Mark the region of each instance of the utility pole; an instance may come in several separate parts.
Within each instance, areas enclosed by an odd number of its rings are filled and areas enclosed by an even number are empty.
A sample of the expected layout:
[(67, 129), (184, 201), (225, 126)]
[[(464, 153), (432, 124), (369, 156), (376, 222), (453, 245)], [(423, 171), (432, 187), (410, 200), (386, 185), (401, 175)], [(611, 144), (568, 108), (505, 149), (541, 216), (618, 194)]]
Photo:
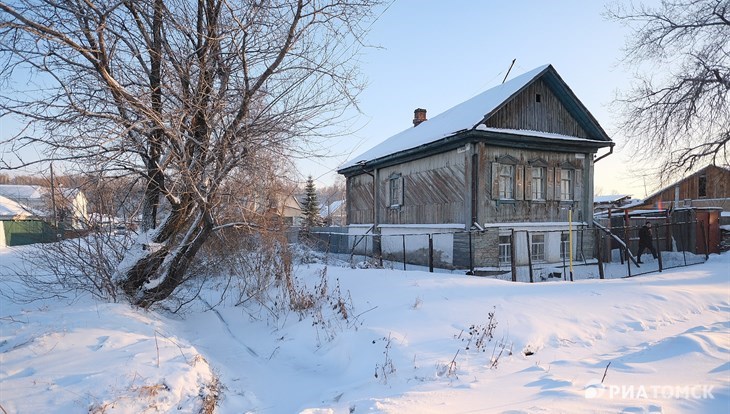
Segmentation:
[(53, 164), (51, 162), (50, 167), (50, 179), (51, 195), (51, 199), (53, 214), (53, 224), (55, 229), (58, 230), (58, 224), (56, 204), (55, 195), (55, 181), (53, 168)]

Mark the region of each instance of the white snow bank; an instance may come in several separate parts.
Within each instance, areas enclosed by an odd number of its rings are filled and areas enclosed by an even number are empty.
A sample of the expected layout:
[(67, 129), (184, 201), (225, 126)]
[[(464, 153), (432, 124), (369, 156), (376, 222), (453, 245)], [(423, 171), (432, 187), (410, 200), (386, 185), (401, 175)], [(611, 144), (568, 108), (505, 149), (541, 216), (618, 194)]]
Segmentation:
[[(81, 412), (106, 404), (108, 412), (195, 412), (198, 392), (211, 380), (210, 369), (201, 356), (219, 373), (225, 391), (218, 413), (532, 413), (543, 412), (720, 413), (730, 408), (730, 286), (727, 279), (730, 254), (712, 255), (707, 263), (628, 279), (526, 284), (459, 275), (380, 269), (353, 269), (330, 266), (326, 273), (330, 287), (338, 285), (351, 307), (347, 320), (335, 318), (326, 306), (318, 319), (293, 313), (276, 318), (266, 308), (244, 308), (226, 300), (213, 312), (203, 302), (182, 321), (132, 310), (122, 305), (53, 302), (22, 306), (3, 301), (0, 317), (0, 379), (3, 407), (10, 412)], [(493, 339), (481, 347), (469, 341), (469, 330), (485, 326), (494, 311)], [(312, 287), (320, 280), (323, 264), (297, 267), (296, 276)], [(158, 369), (155, 334), (160, 348), (160, 365)], [(0, 260), (12, 259), (12, 252), (4, 252)], [(206, 291), (212, 300), (216, 292)]]
[[(83, 298), (71, 303), (64, 300), (48, 300), (25, 304), (16, 304), (0, 296), (0, 405), (9, 413), (128, 413), (161, 412), (199, 413), (204, 399), (216, 391), (210, 388), (215, 379), (206, 358), (184, 338), (179, 337), (174, 323), (155, 314), (132, 308), (125, 304), (99, 303)], [(5, 275), (0, 275), (1, 289), (6, 293), (20, 288)], [(13, 248), (0, 252), (0, 262), (7, 264), (19, 249)]]

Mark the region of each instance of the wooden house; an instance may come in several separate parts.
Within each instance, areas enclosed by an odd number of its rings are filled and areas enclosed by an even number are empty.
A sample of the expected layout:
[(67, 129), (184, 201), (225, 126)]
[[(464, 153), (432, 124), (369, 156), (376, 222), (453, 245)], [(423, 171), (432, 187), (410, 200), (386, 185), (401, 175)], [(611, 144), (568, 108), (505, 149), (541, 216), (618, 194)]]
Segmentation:
[(56, 233), (53, 228), (40, 217), (36, 216), (26, 207), (15, 201), (0, 195), (0, 248), (8, 246), (16, 246), (44, 242), (51, 242), (57, 240)]
[(648, 196), (638, 208), (654, 208), (661, 209), (684, 207), (716, 207), (730, 213), (730, 169), (714, 165), (709, 165), (696, 172)]
[(46, 187), (34, 185), (11, 185), (0, 185), (0, 195), (17, 202), (35, 215), (43, 218), (49, 222), (57, 222), (64, 225), (68, 229), (81, 229), (86, 228), (89, 222), (88, 201), (85, 195), (80, 189), (60, 187), (53, 189)]
[(605, 212), (609, 210), (620, 210), (632, 207), (641, 204), (643, 200), (635, 200), (631, 198), (631, 195), (619, 194), (614, 195), (600, 195), (594, 196), (594, 213)]
[(669, 185), (649, 196), (634, 210), (651, 209), (672, 212), (673, 216), (680, 212), (684, 212), (683, 220), (697, 222), (697, 229), (693, 229), (691, 234), (696, 236), (696, 251), (704, 253), (704, 243), (707, 243), (709, 253), (718, 253), (723, 250), (727, 249), (730, 233), (722, 228), (730, 224), (730, 168), (713, 165), (709, 165), (692, 174)]
[[(546, 263), (559, 261), (565, 252), (564, 232), (571, 226), (591, 226), (593, 211), (593, 166), (596, 154), (602, 148), (613, 149), (613, 142), (552, 66), (546, 64), (480, 94), (428, 120), (424, 109), (416, 109), (412, 127), (395, 135), (342, 165), (338, 172), (346, 177), (348, 223), (351, 234), (373, 233), (381, 235), (383, 255), (388, 253), (387, 235), (423, 233), (443, 235), (432, 239), (443, 265), (463, 263), (464, 232), (473, 229), (483, 230), (474, 247), (476, 266), (500, 266), (511, 252), (503, 250), (513, 234), (517, 264), (526, 264), (529, 258)], [(401, 248), (398, 240), (392, 249)]]
[(337, 200), (320, 206), (320, 214), (326, 226), (342, 227), (346, 225), (346, 205), (345, 200)]

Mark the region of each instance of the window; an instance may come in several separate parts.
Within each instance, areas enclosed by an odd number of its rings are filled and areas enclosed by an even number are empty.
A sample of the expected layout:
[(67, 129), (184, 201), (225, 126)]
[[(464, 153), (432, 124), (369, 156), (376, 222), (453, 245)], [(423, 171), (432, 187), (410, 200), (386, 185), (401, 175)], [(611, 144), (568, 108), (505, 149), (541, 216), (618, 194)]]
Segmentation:
[(514, 181), (515, 169), (514, 165), (507, 165), (501, 164), (499, 171), (499, 199), (514, 199)]
[(569, 259), (570, 244), (569, 235), (568, 233), (561, 233), (560, 255), (561, 259)]
[(499, 264), (502, 265), (511, 263), (511, 245), (510, 236), (499, 236)]
[(532, 193), (531, 195), (533, 200), (545, 200), (545, 176), (546, 176), (544, 167), (532, 167), (531, 189)]
[(698, 196), (701, 197), (707, 197), (707, 175), (703, 174), (698, 177)]
[(561, 169), (560, 180), (560, 201), (570, 201), (574, 199), (573, 188), (574, 178), (574, 174), (575, 170), (571, 169)]
[(401, 206), (403, 203), (403, 177), (399, 174), (394, 174), (389, 177), (389, 195), (390, 207), (393, 208)]
[(545, 261), (545, 234), (533, 234), (531, 238), (531, 257), (532, 261), (536, 262)]

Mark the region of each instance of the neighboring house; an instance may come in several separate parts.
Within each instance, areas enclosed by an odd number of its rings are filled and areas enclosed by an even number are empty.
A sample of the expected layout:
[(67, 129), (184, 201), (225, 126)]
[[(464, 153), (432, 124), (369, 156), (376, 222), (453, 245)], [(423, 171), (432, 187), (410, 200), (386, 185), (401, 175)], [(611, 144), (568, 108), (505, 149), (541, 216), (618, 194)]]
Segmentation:
[(301, 204), (295, 195), (291, 194), (282, 194), (277, 197), (276, 214), (284, 219), (284, 223), (294, 226), (300, 226), (303, 220), (303, 211)]
[(17, 202), (5, 197), (0, 196), (0, 247), (11, 246), (16, 246), (34, 243), (52, 241), (56, 240), (56, 235), (50, 226), (38, 217), (34, 216), (28, 209)]
[(320, 206), (320, 215), (323, 219), (326, 226), (335, 226), (340, 227), (346, 225), (346, 204), (345, 200), (337, 200), (325, 205)]
[(700, 170), (668, 186), (645, 198), (644, 202), (639, 207), (663, 209), (683, 207), (714, 207), (719, 208), (726, 212), (730, 212), (730, 168), (713, 165), (708, 165)]
[[(713, 165), (709, 165), (696, 172), (662, 189), (647, 197), (636, 209), (656, 209), (669, 212), (673, 217), (682, 212), (682, 220), (696, 222), (702, 228), (694, 231), (697, 235), (706, 234), (696, 237), (698, 246), (706, 239), (710, 253), (717, 253), (722, 250), (726, 250), (730, 244), (730, 234), (722, 228), (730, 224), (730, 168)], [(705, 251), (698, 248), (697, 251)]]
[(388, 246), (386, 234), (446, 233), (433, 241), (441, 264), (457, 263), (469, 254), (463, 250), (465, 236), (456, 233), (476, 229), (486, 229), (476, 244), (474, 262), (479, 266), (499, 266), (510, 253), (501, 250), (515, 230), (515, 262), (526, 265), (528, 258), (528, 244), (533, 261), (548, 263), (560, 261), (566, 244), (560, 232), (569, 229), (568, 212), (572, 211), (573, 226), (591, 226), (593, 211), (593, 172), (594, 157), (600, 148), (613, 148), (613, 142), (550, 64), (528, 72), (456, 106), (427, 121), (425, 109), (415, 110), (414, 126), (394, 136), (344, 164), (339, 170), (347, 179), (347, 215), (350, 234), (376, 233), (382, 235), (382, 252), (386, 257), (389, 249), (401, 249), (400, 239)]
[(51, 188), (34, 185), (0, 185), (0, 195), (19, 203), (24, 208), (35, 216), (41, 217), (48, 221), (56, 221), (66, 224), (75, 229), (85, 228), (89, 224), (88, 202), (82, 190), (62, 187), (54, 189), (56, 197), (51, 197)]
[(5, 185), (0, 185), (0, 195), (14, 201), (19, 204), (22, 208), (35, 215), (41, 216), (46, 216), (49, 209), (47, 206), (50, 202), (44, 187), (35, 185), (13, 185), (7, 184)]
[(594, 196), (594, 214), (608, 211), (609, 210), (620, 210), (633, 207), (642, 204), (643, 200), (633, 200), (630, 195), (617, 194), (619, 195), (610, 195)]

